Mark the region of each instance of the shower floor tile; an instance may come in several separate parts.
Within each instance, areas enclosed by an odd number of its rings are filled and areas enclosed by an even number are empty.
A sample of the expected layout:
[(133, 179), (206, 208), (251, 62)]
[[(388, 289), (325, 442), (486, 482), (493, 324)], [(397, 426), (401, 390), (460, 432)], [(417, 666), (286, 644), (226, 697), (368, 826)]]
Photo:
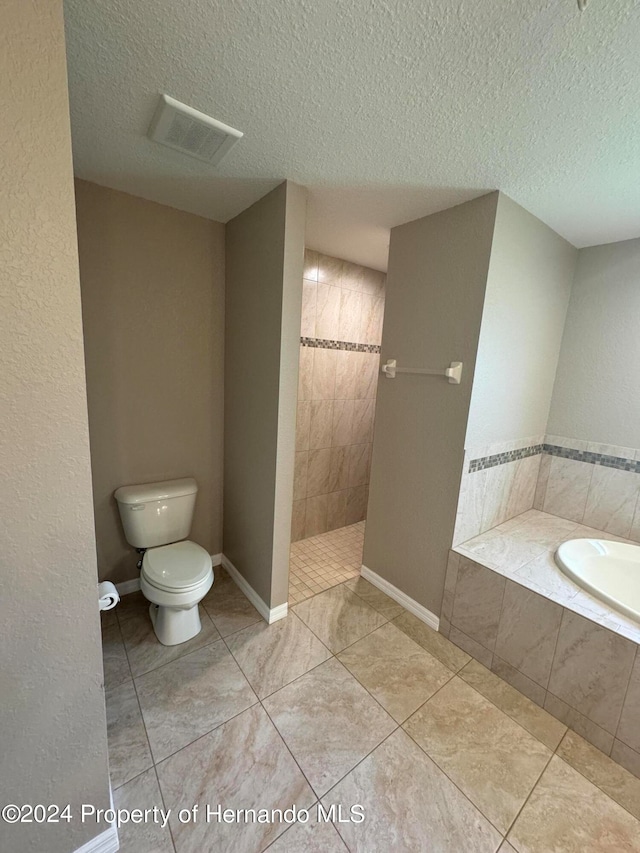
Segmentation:
[(351, 579), (358, 578), (362, 561), (365, 521), (292, 543), (290, 558), (289, 605), (296, 604), (318, 593)]

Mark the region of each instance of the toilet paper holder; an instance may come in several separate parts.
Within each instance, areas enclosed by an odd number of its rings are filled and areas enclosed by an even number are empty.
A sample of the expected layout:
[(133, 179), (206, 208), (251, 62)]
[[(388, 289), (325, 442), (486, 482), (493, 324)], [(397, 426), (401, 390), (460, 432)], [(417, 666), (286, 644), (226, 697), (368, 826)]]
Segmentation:
[(98, 584), (98, 602), (100, 611), (113, 609), (118, 603), (120, 599), (120, 596), (115, 586), (112, 582), (106, 581)]

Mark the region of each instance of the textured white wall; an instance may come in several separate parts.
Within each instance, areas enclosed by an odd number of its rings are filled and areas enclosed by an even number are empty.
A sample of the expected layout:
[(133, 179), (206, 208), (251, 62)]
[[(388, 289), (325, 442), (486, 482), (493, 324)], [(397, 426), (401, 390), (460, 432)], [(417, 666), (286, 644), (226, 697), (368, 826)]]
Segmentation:
[(471, 449), (545, 433), (577, 253), (576, 249), (539, 220), (501, 193), (499, 198), (465, 446)]
[(640, 373), (640, 239), (579, 250), (575, 282), (571, 297), (548, 424), (548, 432), (556, 435), (640, 449), (640, 394), (638, 390)]
[[(4, 803), (71, 803), (76, 815), (81, 801), (109, 806), (106, 736), (86, 402), (71, 155), (61, 0), (4, 0), (0, 30), (0, 274), (0, 530), (2, 664), (0, 678), (0, 801)], [(99, 827), (75, 823), (0, 825), (0, 849), (5, 853), (68, 853), (99, 833)]]

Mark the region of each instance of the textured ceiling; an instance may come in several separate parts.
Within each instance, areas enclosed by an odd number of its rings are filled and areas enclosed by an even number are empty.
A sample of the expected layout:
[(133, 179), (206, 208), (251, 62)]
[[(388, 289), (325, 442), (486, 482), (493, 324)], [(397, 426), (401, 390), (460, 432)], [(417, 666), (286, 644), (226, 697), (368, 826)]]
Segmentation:
[[(226, 222), (286, 177), (309, 188), (308, 246), (358, 262), (384, 269), (390, 227), (499, 188), (579, 247), (640, 235), (640, 4), (631, 0), (592, 0), (581, 14), (575, 0), (173, 0), (65, 0), (75, 168), (79, 177)], [(244, 131), (245, 137), (216, 169), (150, 142), (145, 135), (161, 91)]]

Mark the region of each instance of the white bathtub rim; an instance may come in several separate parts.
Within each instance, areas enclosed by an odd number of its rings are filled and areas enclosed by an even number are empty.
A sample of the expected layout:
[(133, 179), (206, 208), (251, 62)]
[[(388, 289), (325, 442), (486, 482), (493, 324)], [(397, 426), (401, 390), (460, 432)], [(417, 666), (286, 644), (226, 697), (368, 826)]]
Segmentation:
[[(628, 618), (640, 623), (640, 545), (636, 545), (609, 540), (589, 538), (567, 540), (558, 547), (554, 555), (556, 563), (562, 572), (588, 593)], [(629, 575), (627, 564), (635, 565), (637, 570)], [(600, 565), (594, 574), (593, 564), (596, 560)]]

